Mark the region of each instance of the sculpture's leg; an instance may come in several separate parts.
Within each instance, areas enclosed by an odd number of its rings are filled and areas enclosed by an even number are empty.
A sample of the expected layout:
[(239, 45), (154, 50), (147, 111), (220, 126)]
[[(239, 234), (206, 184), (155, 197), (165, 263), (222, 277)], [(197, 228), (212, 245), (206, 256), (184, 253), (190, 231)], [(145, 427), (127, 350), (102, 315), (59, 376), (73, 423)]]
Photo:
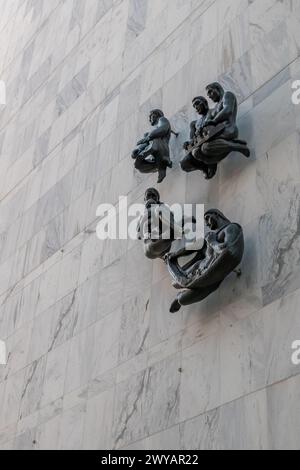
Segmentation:
[(162, 182), (165, 179), (166, 175), (166, 166), (164, 165), (165, 166), (160, 165), (159, 167), (158, 165), (158, 178), (157, 182), (158, 184)]
[(178, 295), (176, 300), (172, 304), (170, 308), (170, 313), (174, 313), (180, 310), (181, 306), (185, 306), (197, 303), (203, 300), (219, 288), (221, 282), (218, 283), (208, 287), (200, 289), (189, 289), (181, 291)]
[(153, 151), (151, 146), (150, 145), (146, 145), (144, 149), (140, 154), (143, 158), (145, 158), (151, 155), (153, 155)]
[(142, 173), (152, 173), (156, 171), (157, 170), (157, 166), (155, 163), (147, 162), (141, 155), (137, 155), (139, 156), (135, 159), (135, 161), (134, 165), (137, 170)]
[(250, 155), (250, 151), (247, 146), (243, 144), (238, 142), (221, 139), (217, 139), (210, 142), (203, 144), (201, 148), (201, 154), (198, 156), (196, 153), (195, 158), (199, 158), (207, 164), (216, 164), (225, 158), (232, 152), (239, 152), (243, 154), (247, 157), (251, 156)]
[(150, 241), (149, 243), (145, 243), (144, 245), (144, 249), (145, 255), (147, 258), (152, 259), (163, 258), (170, 250), (172, 243), (170, 240), (159, 240), (157, 241)]
[(136, 159), (138, 157), (139, 153), (139, 148), (135, 148), (132, 153), (131, 155), (133, 159)]
[(166, 175), (167, 168), (172, 168), (172, 163), (169, 156), (168, 155), (163, 153), (164, 148), (160, 148), (160, 147), (158, 142), (154, 141), (152, 146), (153, 148), (153, 153), (155, 156), (156, 161), (158, 169), (158, 179), (157, 183), (160, 183), (165, 179)]
[(237, 140), (232, 143), (233, 147), (233, 151), (235, 151), (241, 153), (247, 158), (249, 158), (251, 153), (249, 147), (248, 149), (247, 143), (242, 141)]
[[(217, 171), (217, 164), (208, 164), (203, 161), (203, 157), (200, 149), (198, 149), (193, 151), (194, 155), (188, 154), (181, 162), (181, 167), (184, 171), (189, 172), (197, 170), (201, 170), (204, 174), (206, 179), (210, 179), (214, 177)], [(204, 161), (208, 159), (204, 157)]]
[(138, 171), (142, 171), (143, 168), (145, 163), (143, 158), (139, 156), (138, 155), (135, 161), (135, 167)]
[(229, 145), (229, 142), (222, 139), (217, 139), (210, 142), (203, 144), (200, 151), (196, 151), (194, 155), (196, 159), (199, 159), (207, 164), (217, 164), (225, 158), (231, 153), (231, 145)]
[(162, 139), (158, 138), (159, 139), (154, 139), (151, 143), (151, 149), (152, 153), (155, 157), (158, 168), (172, 168), (172, 162), (170, 158), (169, 146), (165, 143), (164, 143)]
[(166, 176), (166, 172), (167, 168), (172, 168), (172, 163), (169, 157), (167, 156), (161, 156), (158, 152), (155, 157), (156, 159), (158, 170), (158, 181), (156, 182), (160, 183), (163, 181)]
[(205, 173), (205, 178), (208, 179), (212, 179), (215, 175), (217, 171), (217, 164), (209, 164), (208, 166), (207, 164), (207, 169)]
[(188, 173), (191, 172), (199, 170), (205, 173), (206, 173), (207, 169), (207, 165), (201, 161), (200, 161), (195, 158), (194, 158), (192, 154), (188, 154), (182, 159), (180, 163), (182, 170)]
[(143, 144), (139, 145), (133, 150), (132, 155), (131, 155), (133, 159), (135, 159), (140, 155), (142, 154), (144, 150), (148, 147), (148, 144)]

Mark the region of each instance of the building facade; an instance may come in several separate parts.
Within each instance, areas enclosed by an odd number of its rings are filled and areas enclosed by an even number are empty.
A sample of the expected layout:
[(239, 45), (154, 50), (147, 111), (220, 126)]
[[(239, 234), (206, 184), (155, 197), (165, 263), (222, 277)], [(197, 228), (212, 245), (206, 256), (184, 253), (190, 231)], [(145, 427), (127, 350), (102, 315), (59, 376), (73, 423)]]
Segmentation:
[[(5, 449), (285, 449), (300, 447), (300, 364), (292, 362), (293, 343), (300, 339), (300, 152), (299, 148), (300, 106), (292, 102), (293, 83), (300, 78), (300, 1), (294, 0), (6, 0), (0, 20), (0, 79), (6, 84), (6, 104), (0, 111), (0, 339), (7, 344), (8, 364), (0, 367), (0, 448)], [(173, 167), (159, 188), (163, 202), (200, 203), (220, 209), (228, 218), (244, 226), (245, 246), (241, 277), (231, 274), (214, 295), (171, 316), (169, 306), (176, 294), (164, 262), (145, 259), (141, 242), (129, 240), (99, 241), (96, 235), (96, 209), (101, 202), (116, 204), (120, 195), (128, 196), (129, 203), (142, 202), (145, 189), (156, 185), (156, 175), (142, 175), (133, 170), (131, 151), (148, 126), (148, 112), (154, 108), (162, 109), (179, 135), (171, 137)], [(205, 85), (217, 81), (236, 94), (239, 102), (238, 123), (241, 137), (248, 141), (252, 154), (249, 160), (234, 153), (221, 163), (216, 178), (206, 181), (200, 172), (186, 174), (181, 170), (182, 144), (188, 138), (190, 120), (194, 119), (192, 97), (205, 94)]]

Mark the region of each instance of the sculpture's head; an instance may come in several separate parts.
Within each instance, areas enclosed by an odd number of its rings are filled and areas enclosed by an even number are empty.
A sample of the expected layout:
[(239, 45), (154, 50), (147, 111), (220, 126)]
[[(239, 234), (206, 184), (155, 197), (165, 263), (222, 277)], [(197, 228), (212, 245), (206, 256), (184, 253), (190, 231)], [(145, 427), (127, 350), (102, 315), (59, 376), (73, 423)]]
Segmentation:
[(152, 204), (158, 204), (160, 201), (160, 195), (158, 191), (154, 188), (148, 188), (145, 193), (144, 200), (144, 201), (147, 207), (148, 206)]
[(161, 110), (157, 109), (153, 109), (155, 110), (151, 110), (149, 116), (149, 120), (152, 126), (156, 125), (158, 122), (160, 118), (164, 116), (164, 114)]
[(215, 82), (210, 84), (206, 87), (208, 97), (213, 101), (216, 103), (220, 102), (224, 95), (224, 90), (222, 86), (219, 83)]
[(201, 96), (197, 96), (199, 97), (195, 97), (192, 102), (194, 108), (200, 116), (201, 115), (205, 115), (208, 113), (209, 109), (208, 103), (205, 97)]
[(204, 216), (206, 225), (212, 230), (217, 230), (230, 223), (230, 220), (225, 217), (223, 213), (216, 209), (211, 209), (206, 212)]

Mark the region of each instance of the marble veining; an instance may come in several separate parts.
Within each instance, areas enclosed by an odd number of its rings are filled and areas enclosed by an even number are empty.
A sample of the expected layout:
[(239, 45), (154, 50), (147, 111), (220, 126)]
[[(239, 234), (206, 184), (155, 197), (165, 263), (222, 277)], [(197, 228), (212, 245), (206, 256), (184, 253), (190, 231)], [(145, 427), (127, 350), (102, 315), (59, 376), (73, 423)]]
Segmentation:
[[(300, 79), (300, 0), (50, 0), (1, 1), (0, 77), (7, 85), (7, 104), (0, 109), (0, 339), (7, 341), (8, 364), (0, 367), (0, 449), (184, 449), (299, 449), (299, 366), (291, 362), (291, 342), (300, 338), (299, 309), (300, 262), (299, 258), (300, 108), (291, 102), (291, 81)], [(231, 273), (217, 292), (199, 304), (189, 306), (172, 316), (168, 310), (175, 295), (164, 262), (146, 260), (141, 245), (132, 240), (100, 242), (96, 236), (96, 208), (103, 202), (117, 204), (119, 195), (127, 195), (130, 203), (141, 202), (146, 189), (156, 185), (157, 175), (140, 175), (132, 169), (131, 151), (149, 125), (147, 121), (150, 109), (162, 109), (179, 137), (169, 140), (173, 166), (159, 188), (164, 203), (204, 203), (207, 209), (215, 207), (243, 226), (246, 247), (239, 277)], [(236, 95), (239, 107), (237, 122), (241, 138), (248, 143), (252, 157), (244, 159), (234, 152), (220, 164), (215, 178), (209, 181), (181, 171), (182, 147), (189, 135), (189, 123), (196, 118), (191, 104), (194, 97), (204, 95), (207, 84), (216, 81)]]

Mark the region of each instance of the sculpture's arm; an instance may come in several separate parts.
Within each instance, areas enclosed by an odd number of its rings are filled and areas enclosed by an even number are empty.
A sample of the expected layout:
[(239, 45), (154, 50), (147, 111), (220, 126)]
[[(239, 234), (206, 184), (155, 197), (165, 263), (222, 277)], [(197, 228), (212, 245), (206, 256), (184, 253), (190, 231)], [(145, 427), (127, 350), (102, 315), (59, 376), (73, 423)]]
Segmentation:
[(196, 127), (196, 122), (198, 121), (192, 121), (190, 124), (190, 140), (185, 142), (184, 141), (183, 147), (186, 151), (188, 149), (189, 145), (191, 145), (193, 142), (196, 135), (197, 130)]
[(166, 255), (165, 254), (165, 259), (166, 263), (175, 259), (177, 259), (181, 257), (186, 256), (193, 253), (193, 251), (187, 251), (185, 247), (186, 246), (181, 246), (180, 248), (175, 251), (171, 252)]
[(145, 223), (148, 219), (149, 215), (148, 211), (144, 211), (146, 212), (142, 215), (140, 217), (139, 222), (138, 220), (136, 231), (137, 229), (137, 236), (138, 240), (143, 240), (144, 238), (143, 228)]
[(142, 145), (148, 142), (149, 132), (148, 132), (144, 134), (144, 137), (137, 142), (137, 145)]
[(141, 240), (142, 238), (141, 229), (141, 225), (143, 217), (144, 216), (141, 216), (137, 224), (137, 236), (138, 240)]
[(228, 245), (232, 243), (237, 237), (240, 233), (241, 229), (237, 224), (231, 223), (233, 224), (228, 225), (224, 231), (224, 245)]
[[(212, 122), (216, 125), (225, 121), (229, 120), (230, 117), (234, 111), (234, 110), (236, 103), (236, 98), (234, 94), (230, 92), (226, 92), (223, 98), (223, 108), (211, 121)], [(210, 121), (208, 121), (208, 125), (209, 123)]]
[(192, 121), (190, 125), (190, 140), (193, 140), (196, 134), (196, 121)]
[(165, 228), (164, 232), (168, 232), (175, 231), (175, 236), (180, 228), (181, 231), (178, 233), (182, 234), (182, 229), (178, 225), (175, 221), (174, 216), (174, 214), (166, 204), (163, 203), (161, 204), (155, 208), (155, 213), (156, 217), (160, 220)]
[(239, 235), (240, 229), (236, 224), (231, 224), (226, 227), (225, 227), (223, 231), (218, 234), (218, 236), (213, 232), (210, 233), (207, 238), (208, 238), (208, 242), (211, 247), (217, 251), (223, 250), (229, 246), (236, 238)]
[(198, 259), (204, 259), (206, 255), (206, 250), (207, 246), (206, 239), (201, 249), (194, 249), (188, 250), (186, 249), (186, 245), (184, 242), (184, 246), (180, 246), (176, 251), (172, 251), (165, 256), (165, 260), (168, 264), (168, 262), (178, 258), (188, 256), (194, 253), (198, 253)]
[(211, 231), (212, 232), (207, 233), (205, 237), (207, 243), (211, 248), (216, 249), (219, 247), (220, 243), (217, 239), (217, 234), (215, 232)]
[(171, 131), (171, 127), (169, 122), (166, 118), (162, 117), (163, 118), (160, 118), (157, 126), (154, 130), (149, 133), (148, 137), (147, 137), (149, 141), (159, 138), (162, 138), (168, 136), (168, 135)]

